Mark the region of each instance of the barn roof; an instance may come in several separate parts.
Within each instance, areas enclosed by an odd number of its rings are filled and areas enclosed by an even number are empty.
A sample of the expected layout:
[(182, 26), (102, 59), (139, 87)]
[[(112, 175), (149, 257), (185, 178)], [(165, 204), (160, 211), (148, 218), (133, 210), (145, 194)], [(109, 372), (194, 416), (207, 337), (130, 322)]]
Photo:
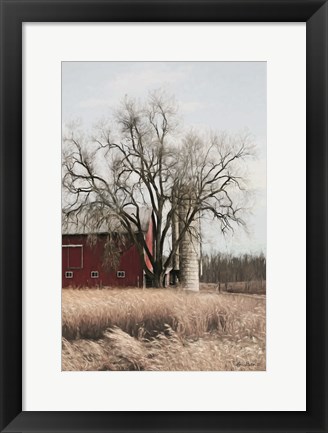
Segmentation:
[[(116, 215), (108, 213), (104, 214), (103, 212), (96, 212), (88, 213), (85, 211), (80, 213), (77, 215), (71, 216), (67, 219), (63, 217), (62, 222), (62, 234), (70, 235), (85, 234), (106, 234), (110, 232), (123, 233), (127, 231)], [(141, 227), (141, 231), (145, 234), (148, 230), (152, 213), (152, 209), (148, 207), (139, 207), (139, 216)], [(125, 212), (132, 216), (136, 215), (136, 207), (125, 208)], [(135, 232), (139, 232), (136, 225), (132, 224)]]

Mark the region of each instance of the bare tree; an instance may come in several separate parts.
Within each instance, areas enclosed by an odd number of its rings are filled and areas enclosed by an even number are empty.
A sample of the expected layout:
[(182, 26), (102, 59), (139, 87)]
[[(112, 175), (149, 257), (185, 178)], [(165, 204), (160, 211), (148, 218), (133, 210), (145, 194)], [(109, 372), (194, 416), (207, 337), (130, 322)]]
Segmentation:
[(254, 280), (259, 281), (266, 281), (266, 259), (264, 253), (256, 254), (245, 254), (235, 255), (224, 253), (216, 252), (209, 254), (204, 254), (203, 259), (203, 270), (202, 281), (210, 283), (227, 283), (242, 282), (249, 283)]
[[(183, 137), (177, 130), (177, 110), (175, 101), (158, 92), (153, 92), (143, 105), (132, 99), (126, 98), (115, 115), (113, 126), (104, 123), (100, 124), (95, 135), (88, 138), (73, 130), (64, 137), (63, 170), (63, 183), (67, 199), (63, 211), (66, 218), (82, 214), (96, 226), (105, 222), (111, 232), (114, 218), (122, 225), (138, 249), (145, 273), (152, 279), (156, 287), (162, 287), (163, 278), (186, 232), (192, 230), (192, 222), (206, 214), (219, 222), (222, 231), (230, 230), (237, 224), (243, 224), (243, 209), (238, 198), (246, 192), (245, 178), (240, 174), (240, 162), (252, 154), (251, 140), (248, 135), (230, 137), (226, 134), (212, 134), (205, 138), (193, 131)], [(155, 224), (155, 250), (152, 255), (143, 237), (138, 235), (142, 228), (141, 208), (148, 205), (153, 209)], [(164, 248), (172, 226), (173, 217), (180, 219), (181, 230), (170, 250), (164, 257)], [(151, 264), (151, 270), (146, 266), (145, 253)], [(184, 207), (183, 217), (178, 210), (182, 203)]]

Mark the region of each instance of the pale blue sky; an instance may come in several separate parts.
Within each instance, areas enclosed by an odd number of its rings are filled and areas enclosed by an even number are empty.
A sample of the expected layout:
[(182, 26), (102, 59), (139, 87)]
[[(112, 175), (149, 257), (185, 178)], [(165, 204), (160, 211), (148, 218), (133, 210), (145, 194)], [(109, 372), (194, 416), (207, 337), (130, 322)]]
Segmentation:
[(130, 96), (144, 98), (148, 92), (160, 88), (164, 89), (167, 94), (174, 95), (178, 104), (182, 125), (186, 128), (191, 126), (196, 129), (218, 131), (226, 131), (233, 134), (246, 129), (253, 135), (257, 150), (257, 159), (249, 162), (250, 188), (253, 192), (252, 213), (247, 219), (249, 234), (244, 233), (242, 229), (237, 229), (234, 234), (223, 238), (217, 226), (211, 222), (203, 222), (203, 247), (205, 251), (214, 250), (237, 253), (266, 251), (266, 68), (266, 62), (62, 62), (62, 115), (64, 124), (79, 118), (88, 129), (99, 119), (110, 115), (126, 94)]

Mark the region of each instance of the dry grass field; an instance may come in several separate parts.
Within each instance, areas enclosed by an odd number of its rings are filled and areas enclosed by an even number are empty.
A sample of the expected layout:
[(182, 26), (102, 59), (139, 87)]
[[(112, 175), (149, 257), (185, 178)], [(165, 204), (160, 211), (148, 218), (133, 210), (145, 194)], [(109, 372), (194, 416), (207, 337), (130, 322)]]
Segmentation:
[(173, 289), (84, 289), (80, 290), (64, 289), (62, 293), (62, 370), (123, 371), (129, 370), (140, 371), (202, 371), (265, 370), (265, 296), (237, 295), (203, 291), (196, 293)]
[(200, 289), (203, 291), (213, 291), (233, 293), (251, 294), (266, 295), (266, 281), (253, 280), (251, 281), (234, 282), (220, 283), (201, 283)]

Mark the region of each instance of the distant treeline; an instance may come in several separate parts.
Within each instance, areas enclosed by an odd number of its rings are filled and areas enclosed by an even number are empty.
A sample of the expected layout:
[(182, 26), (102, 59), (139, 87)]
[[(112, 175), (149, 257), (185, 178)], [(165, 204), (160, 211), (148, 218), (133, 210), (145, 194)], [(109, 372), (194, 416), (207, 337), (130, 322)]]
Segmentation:
[(202, 260), (202, 272), (201, 281), (207, 283), (224, 283), (233, 282), (266, 281), (266, 259), (263, 253), (259, 254), (259, 255), (245, 254), (237, 256), (230, 254), (220, 253), (204, 254)]

